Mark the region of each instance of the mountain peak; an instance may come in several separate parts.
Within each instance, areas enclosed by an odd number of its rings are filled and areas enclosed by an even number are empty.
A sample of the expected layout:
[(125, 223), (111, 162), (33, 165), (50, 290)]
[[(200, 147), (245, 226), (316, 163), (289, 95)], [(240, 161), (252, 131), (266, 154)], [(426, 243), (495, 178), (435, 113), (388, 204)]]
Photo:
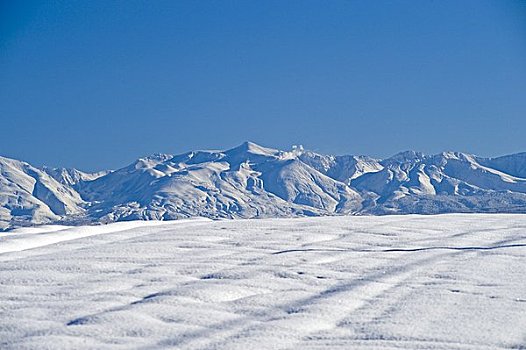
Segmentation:
[(414, 151), (410, 150), (406, 150), (408, 151), (403, 151), (398, 153), (387, 159), (383, 162), (392, 163), (400, 163), (416, 161), (425, 158), (425, 155), (421, 152)]
[(445, 151), (440, 153), (436, 156), (440, 156), (446, 159), (464, 160), (468, 160), (468, 161), (473, 159), (473, 155), (465, 153), (459, 152), (449, 151)]
[(274, 149), (264, 147), (257, 144), (249, 141), (245, 141), (240, 145), (231, 149), (225, 151), (225, 154), (230, 155), (246, 153), (255, 154), (257, 155), (272, 156), (279, 152)]
[(169, 154), (158, 153), (145, 157), (139, 158), (138, 160), (133, 163), (133, 168), (138, 169), (155, 167), (154, 166), (160, 163), (166, 162), (166, 161), (171, 159), (175, 156)]

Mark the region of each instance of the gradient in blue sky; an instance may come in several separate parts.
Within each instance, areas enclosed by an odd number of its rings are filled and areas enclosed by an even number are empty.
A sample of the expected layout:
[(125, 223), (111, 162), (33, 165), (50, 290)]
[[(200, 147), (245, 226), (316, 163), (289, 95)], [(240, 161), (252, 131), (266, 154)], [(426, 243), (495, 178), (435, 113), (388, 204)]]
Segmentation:
[(71, 166), (86, 170), (121, 167), (137, 157), (157, 152), (178, 153), (197, 148), (228, 148), (247, 140), (287, 150), (294, 143), (320, 152), (340, 154), (366, 154), (383, 158), (408, 148), (429, 153), (451, 150), (470, 152), (487, 157), (526, 150), (526, 2), (514, 1), (172, 1), (0, 1), (0, 155), (23, 159), (38, 165)]

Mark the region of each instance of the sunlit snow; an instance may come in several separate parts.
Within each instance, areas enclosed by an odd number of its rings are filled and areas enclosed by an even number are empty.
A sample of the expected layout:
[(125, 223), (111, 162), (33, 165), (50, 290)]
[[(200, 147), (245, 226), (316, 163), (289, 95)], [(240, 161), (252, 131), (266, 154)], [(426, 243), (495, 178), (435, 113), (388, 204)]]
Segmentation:
[(451, 214), (435, 216), (337, 217), (215, 221), (202, 219), (167, 222), (129, 222), (98, 226), (26, 228), (0, 234), (0, 348), (106, 349), (153, 348), (204, 349), (472, 349), (525, 348), (526, 341), (526, 215)]

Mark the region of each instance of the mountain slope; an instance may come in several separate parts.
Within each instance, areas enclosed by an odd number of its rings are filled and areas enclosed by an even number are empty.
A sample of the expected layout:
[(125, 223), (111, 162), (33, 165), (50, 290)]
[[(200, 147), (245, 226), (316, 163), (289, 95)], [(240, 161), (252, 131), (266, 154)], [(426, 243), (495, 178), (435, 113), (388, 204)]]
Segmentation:
[(109, 171), (102, 171), (93, 173), (89, 173), (83, 172), (77, 169), (71, 168), (50, 168), (45, 166), (40, 169), (45, 172), (56, 180), (63, 185), (74, 186), (82, 182), (94, 180), (109, 173)]
[(319, 215), (338, 212), (350, 213), (359, 208), (360, 198), (358, 194), (343, 184), (320, 173), (315, 169), (298, 160), (295, 156), (289, 153), (261, 147), (251, 143), (246, 143), (238, 147), (225, 151), (197, 151), (175, 156), (167, 155), (158, 155), (140, 159), (129, 166), (84, 184), (80, 194), (88, 201), (98, 203), (93, 206), (91, 214), (94, 218), (111, 221), (116, 220), (147, 219), (170, 219), (193, 216), (222, 217), (258, 217), (312, 215)]
[(482, 164), (486, 166), (520, 178), (526, 178), (526, 152), (510, 155), (494, 158), (480, 158), (479, 161)]
[(68, 186), (60, 183), (43, 171), (32, 166), (27, 163), (7, 158), (0, 157), (0, 229), (27, 223), (38, 224), (57, 221), (68, 216), (82, 215), (84, 202), (76, 191)]
[(296, 147), (289, 151), (277, 150), (246, 142), (239, 146), (225, 151), (193, 151), (178, 155), (158, 154), (142, 158), (121, 169), (90, 174), (73, 169), (37, 169), (27, 163), (0, 157), (0, 228), (51, 222), (65, 222), (69, 224), (131, 220), (169, 220), (186, 217), (201, 216), (212, 218), (289, 217), (348, 214), (403, 214), (412, 213), (427, 214), (453, 212), (526, 212), (526, 153), (493, 158), (484, 158), (452, 151), (429, 156), (415, 151), (401, 152), (387, 159), (379, 160), (364, 156), (345, 155), (341, 156), (322, 155)]
[(332, 178), (350, 185), (352, 180), (359, 177), (364, 174), (372, 172), (379, 172), (383, 167), (378, 160), (365, 156), (352, 156), (348, 155), (340, 156), (322, 155), (312, 152), (304, 152), (299, 156), (300, 160), (311, 166), (326, 175)]
[(358, 178), (353, 182), (353, 186), (365, 196), (370, 197), (372, 202), (365, 212), (378, 214), (393, 213), (425, 213), (464, 212), (507, 212), (526, 211), (526, 180), (483, 165), (485, 161), (469, 154), (449, 152), (429, 156), (414, 152), (403, 152), (381, 162), (384, 167), (380, 172), (366, 174)]

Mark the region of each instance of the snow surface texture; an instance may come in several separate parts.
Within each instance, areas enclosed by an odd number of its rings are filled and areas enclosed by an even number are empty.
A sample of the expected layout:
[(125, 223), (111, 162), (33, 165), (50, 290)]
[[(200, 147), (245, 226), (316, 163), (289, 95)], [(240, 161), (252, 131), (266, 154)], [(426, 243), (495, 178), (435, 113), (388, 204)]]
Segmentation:
[(468, 154), (449, 152), (429, 156), (416, 152), (403, 152), (383, 161), (363, 156), (332, 156), (319, 154), (296, 147), (289, 151), (279, 151), (247, 142), (237, 147), (224, 151), (195, 151), (175, 156), (163, 154), (142, 158), (130, 165), (121, 169), (90, 174), (74, 169), (38, 169), (24, 162), (0, 157), (0, 230), (36, 224), (57, 223), (65, 225), (80, 225), (88, 223), (139, 220), (170, 220), (197, 216), (213, 218), (249, 218), (314, 216), (348, 214), (431, 214), (455, 212), (479, 212), (526, 213), (526, 153), (494, 158), (483, 158)]
[(192, 349), (525, 349), (526, 342), (526, 215), (450, 214), (436, 216), (360, 216), (249, 220), (183, 220), (167, 222), (133, 222), (75, 228), (54, 226), (18, 229), (0, 235), (0, 349), (149, 349), (165, 348)]

